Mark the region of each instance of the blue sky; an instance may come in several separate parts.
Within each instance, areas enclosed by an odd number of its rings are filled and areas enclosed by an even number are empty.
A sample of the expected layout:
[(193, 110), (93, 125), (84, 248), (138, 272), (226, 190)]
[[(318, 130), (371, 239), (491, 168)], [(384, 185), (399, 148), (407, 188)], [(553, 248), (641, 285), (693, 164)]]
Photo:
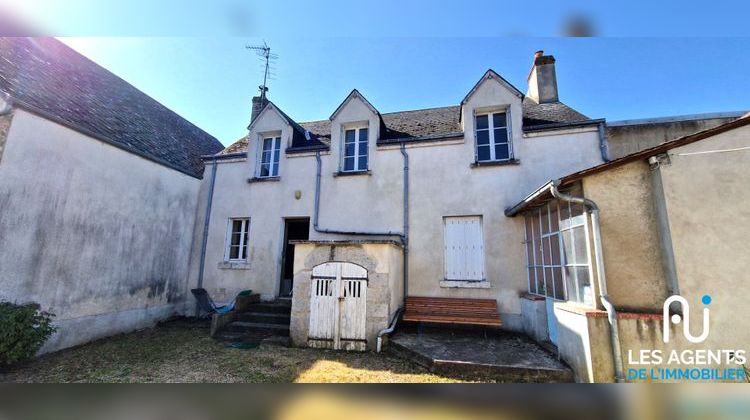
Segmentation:
[[(526, 79), (534, 51), (543, 49), (557, 58), (557, 73), (561, 100), (589, 116), (614, 120), (708, 112), (750, 110), (750, 79), (742, 69), (750, 68), (746, 38), (511, 38), (306, 38), (280, 37), (265, 39), (280, 57), (276, 63), (275, 80), (271, 79), (269, 97), (298, 122), (328, 118), (352, 88), (357, 88), (382, 112), (386, 112), (457, 104), (487, 68), (493, 68), (521, 90), (526, 91)], [(152, 38), (99, 38), (63, 39), (67, 43), (228, 144), (243, 135), (249, 119), (250, 101), (262, 79), (261, 61), (244, 47), (261, 39), (228, 37), (186, 38)]]
[[(186, 0), (0, 0), (0, 18), (10, 15), (36, 34), (76, 37), (63, 39), (70, 45), (228, 144), (243, 135), (249, 119), (250, 101), (263, 77), (259, 59), (244, 47), (266, 40), (280, 57), (275, 66), (275, 79), (271, 81), (269, 97), (298, 122), (327, 118), (353, 87), (358, 89), (382, 112), (457, 104), (485, 71), (491, 67), (523, 91), (534, 51), (541, 49), (556, 56), (560, 99), (589, 116), (611, 120), (750, 109), (750, 79), (744, 70), (750, 68), (748, 6), (737, 0), (714, 0), (709, 7), (687, 7), (679, 0), (608, 2), (592, 0), (518, 2), (475, 0), (380, 0), (376, 1)], [(595, 38), (568, 38), (560, 36), (573, 18), (587, 22)]]

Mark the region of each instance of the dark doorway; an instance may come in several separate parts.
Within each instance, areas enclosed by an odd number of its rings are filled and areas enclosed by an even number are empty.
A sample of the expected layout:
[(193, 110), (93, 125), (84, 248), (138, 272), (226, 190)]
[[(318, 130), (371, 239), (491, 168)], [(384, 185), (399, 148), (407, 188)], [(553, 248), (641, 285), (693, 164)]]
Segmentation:
[(289, 241), (300, 240), (305, 240), (309, 239), (309, 218), (297, 218), (293, 219), (285, 219), (284, 244), (282, 260), (282, 272), (280, 290), (280, 297), (287, 297), (292, 295), (294, 268), (294, 245)]

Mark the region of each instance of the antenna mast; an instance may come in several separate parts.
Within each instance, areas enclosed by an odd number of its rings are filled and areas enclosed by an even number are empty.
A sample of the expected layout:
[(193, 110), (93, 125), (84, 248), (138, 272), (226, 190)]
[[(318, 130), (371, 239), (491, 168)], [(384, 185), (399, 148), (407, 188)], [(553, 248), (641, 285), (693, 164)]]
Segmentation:
[(270, 52), (272, 51), (264, 40), (263, 45), (254, 45), (256, 46), (247, 45), (245, 49), (254, 50), (264, 63), (264, 69), (263, 84), (259, 87), (261, 100), (265, 103), (268, 89), (268, 81), (273, 78), (274, 74), (272, 72), (273, 68), (271, 67), (271, 63), (278, 59), (278, 55)]

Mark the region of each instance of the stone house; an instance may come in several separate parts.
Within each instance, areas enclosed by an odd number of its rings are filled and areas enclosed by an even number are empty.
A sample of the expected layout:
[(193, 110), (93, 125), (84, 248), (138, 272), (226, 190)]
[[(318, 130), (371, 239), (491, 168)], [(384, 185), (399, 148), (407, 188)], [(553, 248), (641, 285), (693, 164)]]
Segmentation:
[(185, 313), (189, 259), (203, 166), (200, 156), (215, 153), (223, 148), (217, 140), (113, 74), (53, 38), (0, 38), (0, 300), (39, 303), (43, 309), (54, 313), (59, 332), (45, 345), (44, 352), (84, 343), (97, 338), (148, 326), (175, 313)]
[(327, 120), (298, 124), (275, 103), (256, 98), (248, 135), (222, 152), (208, 158), (199, 218), (206, 221), (205, 247), (192, 253), (196, 261), (190, 282), (205, 288), (218, 299), (229, 300), (240, 290), (251, 289), (268, 300), (293, 294), (291, 336), (297, 345), (320, 345), (318, 333), (330, 339), (331, 332), (312, 332), (316, 292), (325, 281), (316, 278), (315, 269), (336, 261), (366, 269), (367, 285), (356, 346), (374, 349), (377, 332), (387, 326), (407, 295), (491, 299), (498, 301), (499, 315), (507, 330), (523, 331), (522, 295), (528, 291), (524, 262), (524, 222), (504, 215), (504, 208), (523, 197), (532, 188), (551, 178), (601, 164), (606, 160), (603, 119), (590, 119), (559, 101), (553, 58), (540, 52), (533, 59), (527, 95), (491, 69), (483, 74), (458, 105), (383, 114), (358, 91), (353, 90)]

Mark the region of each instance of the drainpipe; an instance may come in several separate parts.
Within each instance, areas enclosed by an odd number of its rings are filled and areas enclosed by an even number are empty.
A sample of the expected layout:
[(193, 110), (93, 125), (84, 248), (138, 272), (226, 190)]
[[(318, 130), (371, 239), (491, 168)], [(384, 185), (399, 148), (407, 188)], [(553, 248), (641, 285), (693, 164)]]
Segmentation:
[(669, 221), (661, 171), (661, 166), (669, 162), (668, 155), (651, 156), (648, 160), (650, 171), (650, 176), (654, 206), (656, 215), (657, 229), (661, 254), (661, 261), (667, 284), (668, 296), (679, 295), (679, 285), (671, 236)]
[(382, 337), (393, 332), (394, 331), (400, 316), (403, 311), (403, 308), (399, 308), (396, 312), (388, 328), (382, 330), (378, 333), (377, 338), (377, 347), (376, 352), (380, 354), (382, 347)]
[[(217, 160), (215, 157), (213, 161), (207, 201), (206, 212), (204, 220), (203, 232), (199, 268), (199, 272), (197, 284), (197, 288), (202, 288), (203, 282), (208, 233), (212, 204), (217, 168)], [(198, 315), (200, 310), (196, 301), (196, 316)]]
[(313, 227), (316, 232), (320, 233), (346, 235), (363, 236), (398, 236), (403, 243), (404, 237), (403, 233), (390, 231), (385, 232), (351, 231), (334, 230), (332, 229), (320, 228), (318, 223), (320, 202), (321, 176), (321, 164), (320, 151), (316, 151), (316, 182), (314, 206)]
[(403, 169), (403, 234), (402, 238), (403, 248), (403, 292), (404, 302), (408, 292), (409, 264), (409, 157), (404, 143), (402, 141), (400, 149), (403, 159), (404, 164)]
[(558, 189), (559, 181), (555, 181), (550, 187), (550, 191), (553, 197), (563, 201), (582, 204), (584, 205), (591, 218), (594, 249), (596, 262), (599, 293), (600, 300), (607, 313), (610, 326), (610, 337), (612, 349), (615, 372), (615, 377), (617, 382), (624, 382), (623, 365), (616, 309), (609, 299), (607, 292), (606, 276), (604, 266), (599, 219), (599, 209), (595, 202), (589, 199), (576, 197), (561, 193)]
[(609, 152), (607, 140), (606, 141), (605, 121), (600, 121), (598, 127), (599, 145), (602, 159), (604, 162), (608, 162), (611, 160), (609, 156)]

